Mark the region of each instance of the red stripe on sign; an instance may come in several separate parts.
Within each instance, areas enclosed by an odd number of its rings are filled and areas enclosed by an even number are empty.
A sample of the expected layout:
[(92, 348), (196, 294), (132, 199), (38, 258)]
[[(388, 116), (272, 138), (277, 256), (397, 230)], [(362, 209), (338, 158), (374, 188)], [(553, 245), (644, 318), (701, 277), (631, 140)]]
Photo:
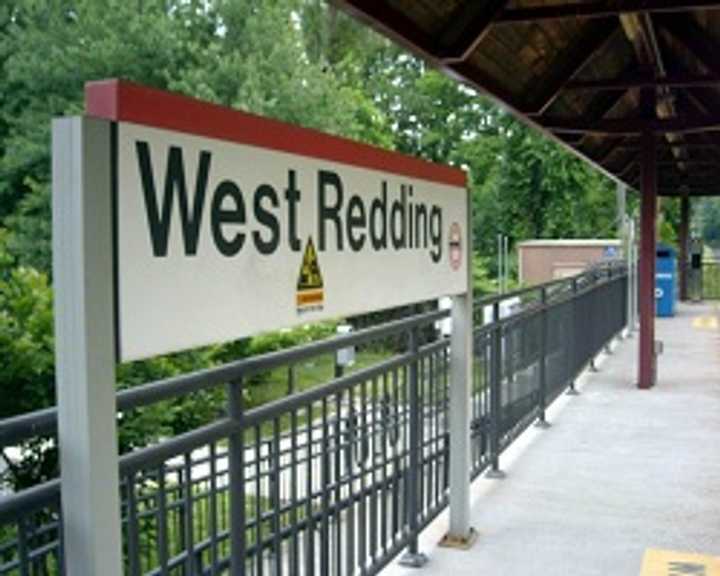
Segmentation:
[(362, 143), (235, 110), (174, 93), (157, 90), (121, 80), (114, 79), (88, 83), (85, 88), (86, 112), (88, 116), (140, 124), (244, 144), (362, 167), (460, 187), (466, 187), (466, 174), (460, 169), (381, 149)]

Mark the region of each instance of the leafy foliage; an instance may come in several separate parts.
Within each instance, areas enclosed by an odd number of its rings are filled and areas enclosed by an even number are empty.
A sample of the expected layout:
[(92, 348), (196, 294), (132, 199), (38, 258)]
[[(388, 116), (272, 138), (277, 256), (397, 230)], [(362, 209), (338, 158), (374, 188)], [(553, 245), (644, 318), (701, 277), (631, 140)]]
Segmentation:
[[(601, 236), (614, 235), (614, 197), (611, 183), (557, 145), (529, 131), (485, 98), (443, 76), (320, 0), (72, 0), (68, 1), (6, 0), (0, 7), (0, 201), (0, 418), (54, 404), (54, 372), (52, 318), (50, 190), (50, 130), (52, 117), (83, 113), (83, 83), (109, 77), (120, 77), (362, 141), (467, 169), (473, 205), (474, 285), (480, 293), (494, 290), (496, 235), (507, 234), (513, 243), (526, 238)], [(292, 330), (118, 367), (118, 387), (125, 388), (250, 355), (271, 351), (328, 336), (336, 327), (331, 323), (308, 329)], [(199, 394), (122, 414), (119, 443), (124, 451), (191, 428), (214, 417), (223, 408), (222, 391)], [(11, 470), (12, 482), (19, 486), (51, 473), (56, 464), (51, 443), (23, 446), (23, 472)], [(263, 382), (262, 374), (248, 384)]]
[(704, 242), (715, 248), (720, 247), (720, 200), (711, 198), (707, 198), (702, 201), (697, 212), (697, 218), (699, 222), (700, 231)]
[(46, 407), (54, 404), (53, 327), (52, 293), (45, 275), (34, 269), (16, 265), (14, 258), (8, 252), (8, 232), (0, 228), (0, 356), (3, 360), (0, 364), (0, 388), (3, 392), (0, 396), (0, 419), (28, 410)]

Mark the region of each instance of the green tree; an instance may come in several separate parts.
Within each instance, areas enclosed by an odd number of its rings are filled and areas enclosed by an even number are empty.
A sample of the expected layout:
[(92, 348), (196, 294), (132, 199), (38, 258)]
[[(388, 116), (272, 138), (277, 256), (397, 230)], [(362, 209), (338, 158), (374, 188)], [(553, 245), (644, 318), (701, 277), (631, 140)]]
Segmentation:
[[(467, 169), (473, 205), (474, 279), (479, 291), (493, 290), (495, 238), (500, 231), (516, 242), (525, 238), (602, 236), (614, 234), (614, 196), (611, 183), (560, 147), (531, 132), (485, 98), (436, 71), (321, 0), (78, 0), (69, 1), (7, 0), (0, 5), (0, 195), (0, 255), (0, 390), (0, 418), (54, 403), (50, 234), (50, 118), (83, 112), (83, 84), (89, 80), (120, 77), (362, 141)], [(312, 333), (276, 334), (121, 366), (118, 370), (118, 387), (127, 387), (327, 335), (331, 327), (323, 326)], [(222, 408), (222, 390), (159, 404), (120, 415), (120, 443), (124, 450), (206, 423)], [(23, 447), (27, 472), (15, 474), (16, 485), (51, 474), (55, 466), (52, 450), (42, 443)], [(708, 217), (708, 237), (720, 238), (720, 225)]]
[(694, 211), (696, 216), (695, 218), (697, 222), (704, 242), (709, 245), (717, 248), (720, 244), (720, 201), (716, 198), (705, 198), (700, 201), (698, 209)]

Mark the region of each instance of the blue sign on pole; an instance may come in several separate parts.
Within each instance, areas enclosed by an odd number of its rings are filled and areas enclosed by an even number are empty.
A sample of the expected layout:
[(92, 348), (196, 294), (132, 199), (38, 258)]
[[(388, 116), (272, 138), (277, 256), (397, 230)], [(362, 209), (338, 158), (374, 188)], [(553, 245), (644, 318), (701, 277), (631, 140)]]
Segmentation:
[(603, 258), (606, 259), (613, 259), (618, 257), (618, 248), (614, 246), (606, 246), (603, 251)]

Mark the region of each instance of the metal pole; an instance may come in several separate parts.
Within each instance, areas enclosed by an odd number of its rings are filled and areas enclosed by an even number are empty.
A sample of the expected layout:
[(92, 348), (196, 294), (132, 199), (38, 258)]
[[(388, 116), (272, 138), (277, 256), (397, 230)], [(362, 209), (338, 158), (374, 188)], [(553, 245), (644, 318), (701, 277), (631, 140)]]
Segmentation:
[(123, 570), (116, 424), (115, 337), (113, 283), (111, 140), (111, 125), (107, 121), (76, 117), (54, 120), (52, 134), (53, 260), (55, 299), (56, 381), (58, 404), (63, 532), (66, 573), (81, 576), (121, 576)]
[(574, 396), (579, 394), (575, 386), (576, 371), (578, 367), (576, 352), (576, 342), (579, 335), (576, 329), (577, 325), (577, 310), (578, 290), (577, 279), (573, 279), (571, 284), (572, 288), (572, 302), (570, 326), (570, 334), (567, 342), (570, 371), (570, 378), (568, 388), (566, 395)]
[(617, 183), (616, 192), (617, 215), (618, 237), (621, 241), (625, 238), (626, 232), (626, 187), (624, 183)]
[(493, 325), (491, 343), (490, 406), (490, 450), (491, 468), (485, 476), (491, 478), (504, 478), (505, 474), (500, 470), (499, 462), (502, 407), (502, 401), (501, 397), (502, 391), (502, 328), (500, 323), (499, 302), (494, 302), (493, 307)]
[(238, 430), (229, 436), (228, 455), (229, 492), (230, 498), (230, 575), (235, 576), (242, 576), (245, 571), (245, 531), (246, 519), (245, 515), (244, 444), (243, 434), (241, 426), (243, 409), (242, 390), (242, 381), (237, 381), (227, 384), (227, 409), (228, 417), (238, 424)]
[[(626, 261), (629, 261), (629, 255), (630, 247), (628, 219), (626, 213), (626, 202), (627, 190), (625, 184), (617, 182), (616, 193), (618, 237), (621, 242), (622, 254)], [(624, 330), (621, 330), (619, 334), (620, 339), (624, 337)], [(613, 271), (610, 263), (608, 267), (609, 272)], [(629, 312), (629, 305), (625, 305), (626, 312)], [(591, 367), (594, 367), (594, 357), (591, 363)]]
[(657, 194), (655, 164), (655, 135), (651, 132), (644, 132), (642, 138), (642, 156), (641, 160), (642, 176), (642, 183), (640, 205), (640, 314), (640, 344), (638, 368), (638, 388), (647, 389), (655, 385), (655, 223), (657, 215)]
[(503, 239), (504, 265), (504, 292), (507, 292), (509, 288), (509, 239), (506, 234)]
[(626, 323), (627, 337), (631, 337), (634, 329), (633, 318), (633, 277), (634, 273), (633, 266), (634, 238), (634, 223), (632, 219), (626, 217), (626, 226), (627, 230), (626, 241), (626, 245), (627, 281), (627, 296), (626, 300), (627, 308), (627, 319)]
[(475, 534), (470, 525), (470, 473), (471, 463), (470, 440), (470, 417), (472, 374), (473, 332), (473, 320), (472, 297), (468, 294), (453, 297), (452, 316), (449, 420), (450, 448), (450, 480), (449, 484), (450, 520), (449, 531), (444, 540), (446, 544), (457, 546), (471, 546)]
[(410, 532), (410, 538), (407, 551), (401, 558), (399, 562), (402, 566), (421, 567), (427, 563), (427, 556), (419, 552), (418, 542), (419, 528), (418, 515), (419, 495), (419, 476), (421, 463), (420, 459), (422, 446), (422, 440), (420, 436), (421, 401), (420, 401), (418, 356), (419, 352), (418, 330), (415, 326), (409, 332), (409, 348), (412, 358), (409, 368), (409, 387), (410, 419), (409, 442), (410, 446), (408, 476), (408, 524)]
[(539, 402), (538, 419), (535, 425), (540, 428), (547, 428), (551, 425), (547, 422), (545, 413), (547, 402), (546, 362), (547, 322), (547, 293), (546, 288), (541, 288), (541, 295), (540, 330), (539, 359)]
[(638, 234), (638, 227), (636, 221), (633, 219), (633, 240), (632, 263), (632, 328), (634, 333), (638, 328), (638, 320), (639, 316), (638, 309), (638, 302), (639, 280), (638, 276), (639, 270)]
[(654, 321), (655, 317), (655, 269), (656, 247), (656, 211), (657, 207), (655, 135), (651, 132), (645, 132), (642, 136), (641, 168), (642, 172), (641, 201), (641, 249), (639, 267), (639, 301), (640, 323), (638, 376), (638, 387), (642, 389), (650, 389), (655, 383)]
[(502, 258), (503, 247), (502, 234), (498, 234), (497, 238), (498, 240), (497, 262), (498, 276), (497, 284), (498, 288), (498, 294), (503, 294), (503, 256)]
[(679, 231), (679, 262), (680, 284), (680, 301), (688, 301), (688, 241), (689, 231), (690, 209), (690, 202), (688, 194), (684, 193), (680, 200), (681, 204), (681, 216)]

